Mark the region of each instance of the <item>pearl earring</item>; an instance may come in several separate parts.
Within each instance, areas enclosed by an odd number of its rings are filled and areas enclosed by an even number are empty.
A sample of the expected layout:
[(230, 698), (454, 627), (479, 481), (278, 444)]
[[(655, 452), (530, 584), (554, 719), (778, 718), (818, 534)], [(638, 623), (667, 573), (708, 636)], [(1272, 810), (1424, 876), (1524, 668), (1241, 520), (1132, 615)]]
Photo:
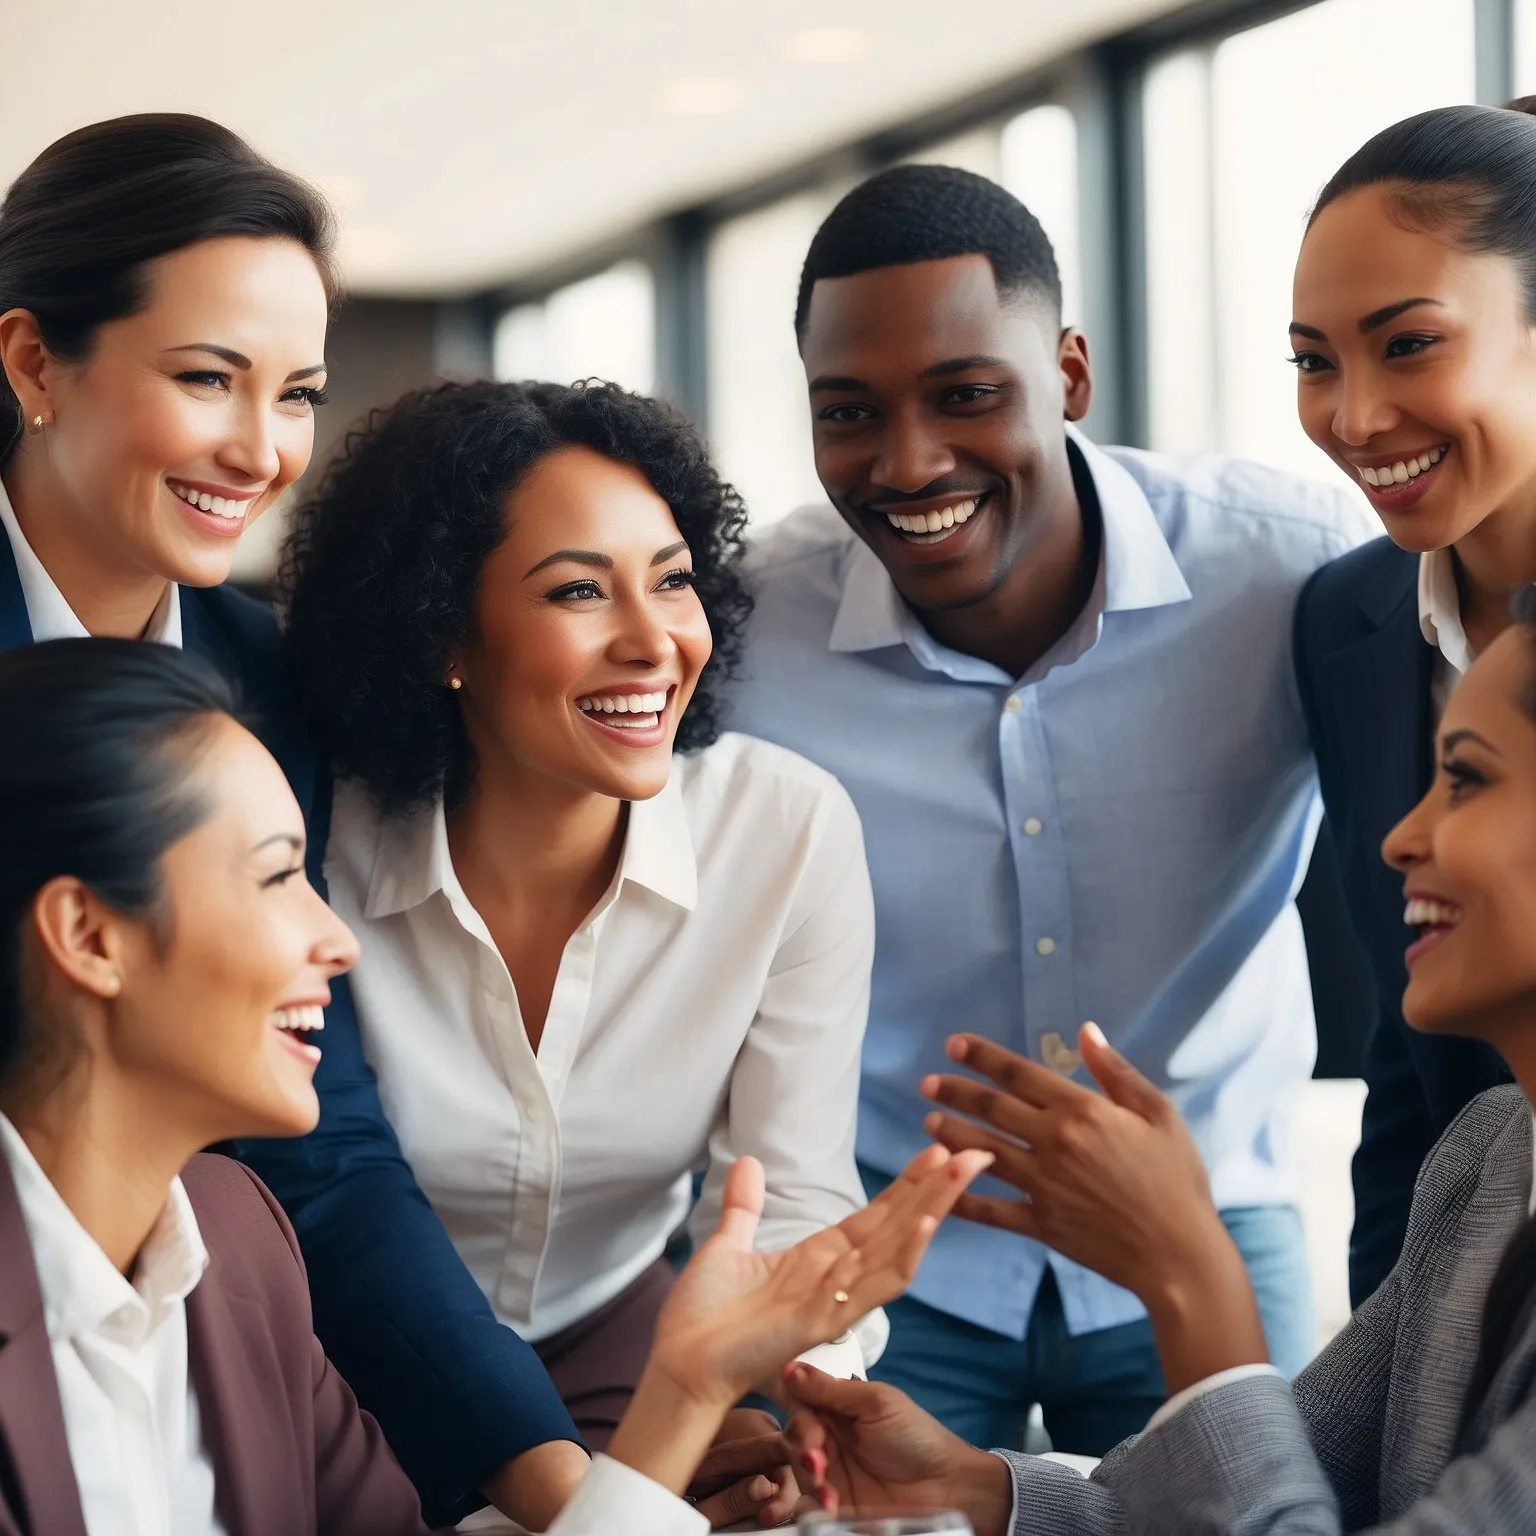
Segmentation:
[(449, 679), (449, 686), (452, 691), (459, 691), (462, 687), (462, 679), (457, 676), (451, 676)]
[(33, 435), (40, 434), (48, 423), (49, 418), (41, 412), (33, 417), (30, 423), (30, 429)]

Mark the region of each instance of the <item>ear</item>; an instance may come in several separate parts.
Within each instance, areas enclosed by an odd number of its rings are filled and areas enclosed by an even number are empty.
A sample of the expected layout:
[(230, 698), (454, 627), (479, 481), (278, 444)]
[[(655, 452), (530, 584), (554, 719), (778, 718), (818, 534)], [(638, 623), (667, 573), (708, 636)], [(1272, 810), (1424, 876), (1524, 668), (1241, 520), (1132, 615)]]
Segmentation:
[(39, 415), (50, 416), (56, 413), (55, 392), (52, 388), (58, 362), (44, 345), (35, 316), (26, 309), (12, 309), (0, 314), (0, 365), (20, 404), (23, 420), (28, 421)]
[(1087, 339), (1083, 333), (1073, 326), (1062, 329), (1058, 345), (1058, 361), (1063, 383), (1065, 420), (1076, 422), (1088, 414), (1092, 398), (1092, 382)]
[(124, 947), (122, 941), (122, 918), (105, 905), (84, 883), (73, 877), (56, 877), (39, 891), (32, 905), (32, 918), (37, 940), (49, 964), (71, 985), (101, 1000), (118, 997), (123, 985)]

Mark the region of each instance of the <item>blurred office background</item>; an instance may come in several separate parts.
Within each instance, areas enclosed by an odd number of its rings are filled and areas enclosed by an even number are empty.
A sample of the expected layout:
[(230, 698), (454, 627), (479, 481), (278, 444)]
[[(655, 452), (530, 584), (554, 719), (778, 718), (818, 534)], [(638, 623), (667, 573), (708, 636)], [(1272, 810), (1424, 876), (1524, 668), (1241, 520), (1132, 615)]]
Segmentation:
[[(606, 378), (671, 397), (701, 424), (760, 525), (818, 495), (791, 317), (799, 267), (814, 228), (843, 191), (868, 172), (905, 159), (958, 164), (1003, 181), (1038, 213), (1062, 262), (1068, 320), (1087, 329), (1097, 370), (1091, 436), (1177, 452), (1226, 451), (1318, 477), (1332, 473), (1297, 427), (1286, 342), (1291, 270), (1308, 204), (1335, 167), (1377, 128), (1427, 106), (1536, 92), (1536, 0), (976, 0), (948, 8), (923, 0), (833, 6), (797, 0), (267, 0), (260, 6), (211, 7), (188, 0), (55, 0), (45, 7), (6, 0), (0, 34), (7, 56), (50, 63), (12, 76), (0, 101), (0, 184), (63, 131), (134, 109), (189, 109), (221, 119), (324, 187), (342, 215), (349, 296), (328, 347), (333, 399), (321, 422), (316, 466), (369, 407), (437, 374)], [(1359, 1043), (1373, 1002), (1329, 874), (1327, 846), (1303, 896), (1320, 1021), (1320, 1073), (1298, 1129), (1324, 1333), (1347, 1315), (1342, 1258), (1350, 1219), (1347, 1161), (1359, 1129)], [(283, 521), (275, 512), (244, 541), (239, 577), (256, 585), (269, 576)]]

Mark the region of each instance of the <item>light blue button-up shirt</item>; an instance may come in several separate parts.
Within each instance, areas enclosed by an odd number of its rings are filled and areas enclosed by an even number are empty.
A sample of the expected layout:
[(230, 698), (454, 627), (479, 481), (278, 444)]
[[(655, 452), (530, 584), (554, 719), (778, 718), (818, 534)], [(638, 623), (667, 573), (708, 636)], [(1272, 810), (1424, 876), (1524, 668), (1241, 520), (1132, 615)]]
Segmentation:
[[(1302, 932), (1293, 899), (1306, 869), (1321, 811), (1291, 664), (1291, 609), (1308, 574), (1379, 530), (1346, 494), (1252, 464), (1099, 449), (1073, 434), (1103, 516), (1102, 563), (1093, 596), (1071, 631), (1021, 679), (936, 642), (899, 597), (884, 569), (830, 507), (805, 509), (770, 531), (749, 557), (758, 602), (730, 726), (782, 743), (831, 769), (849, 789), (862, 817), (876, 900), (877, 944), (858, 1133), (860, 1159), (891, 1174), (925, 1145), (920, 1077), (946, 1068), (945, 1037), (972, 1030), (1050, 1064), (1091, 1017), (1138, 1068), (1172, 1095), (1202, 1147), (1219, 1207), (1285, 1202), (1293, 1196), (1288, 1140), (1293, 1108), (1315, 1058), (1315, 1030)], [(929, 1305), (1007, 1336), (1023, 1339), (1045, 1266), (1052, 1266), (1072, 1334), (1132, 1322), (1144, 1312), (1133, 1295), (1026, 1238), (952, 1219), (941, 1227), (911, 1293)]]

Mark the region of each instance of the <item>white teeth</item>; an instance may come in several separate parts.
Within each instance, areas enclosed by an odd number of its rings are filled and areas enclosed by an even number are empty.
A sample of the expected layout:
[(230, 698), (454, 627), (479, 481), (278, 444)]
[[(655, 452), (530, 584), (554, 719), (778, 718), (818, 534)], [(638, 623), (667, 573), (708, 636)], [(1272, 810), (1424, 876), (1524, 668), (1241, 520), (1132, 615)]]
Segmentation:
[(1368, 485), (1381, 487), (1404, 484), (1438, 463), (1448, 450), (1444, 445), (1428, 450), (1422, 454), (1390, 465), (1377, 467), (1361, 466), (1359, 472), (1361, 479)]
[(321, 1031), (324, 1027), (324, 1011), (321, 1005), (301, 1005), (280, 1010), (273, 1015), (273, 1021), (279, 1029), (296, 1033), (303, 1032)]
[(888, 522), (898, 530), (908, 534), (921, 535), (937, 534), (963, 524), (974, 514), (980, 498), (972, 498), (932, 512), (911, 514), (888, 512), (884, 514)]
[(578, 708), (584, 712), (612, 714), (659, 714), (666, 707), (667, 693), (663, 691), (642, 694), (591, 696), (577, 700)]
[(1461, 914), (1460, 907), (1423, 898), (1415, 898), (1408, 901), (1405, 908), (1404, 921), (1407, 926), (1414, 927), (1452, 925), (1459, 921)]
[(235, 520), (242, 517), (246, 503), (239, 500), (226, 499), (172, 484), (170, 488), (181, 499), (200, 510), (228, 519)]

